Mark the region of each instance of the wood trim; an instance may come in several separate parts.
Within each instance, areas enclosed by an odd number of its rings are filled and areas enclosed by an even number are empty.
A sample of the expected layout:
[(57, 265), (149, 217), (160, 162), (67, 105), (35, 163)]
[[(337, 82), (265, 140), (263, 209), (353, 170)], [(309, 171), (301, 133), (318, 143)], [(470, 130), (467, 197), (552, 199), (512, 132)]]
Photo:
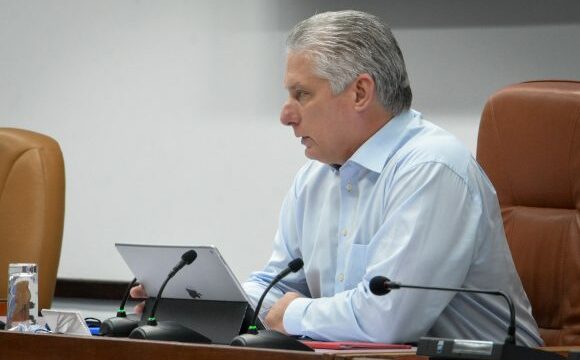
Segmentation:
[(56, 280), (55, 297), (68, 298), (86, 298), (95, 299), (118, 300), (122, 299), (130, 282), (116, 281), (93, 280), (79, 279), (64, 279), (60, 278)]

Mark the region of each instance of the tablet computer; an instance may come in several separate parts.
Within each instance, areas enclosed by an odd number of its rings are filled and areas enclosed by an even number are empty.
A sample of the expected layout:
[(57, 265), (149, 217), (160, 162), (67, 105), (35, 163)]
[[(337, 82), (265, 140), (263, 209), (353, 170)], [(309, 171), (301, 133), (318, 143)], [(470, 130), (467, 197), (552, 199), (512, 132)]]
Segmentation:
[(145, 288), (149, 296), (155, 297), (168, 274), (181, 259), (182, 254), (192, 249), (198, 254), (193, 263), (184, 267), (167, 283), (162, 296), (164, 298), (203, 300), (243, 302), (248, 302), (246, 295), (237, 279), (215, 246), (186, 246), (164, 245), (151, 245), (116, 243), (116, 248), (134, 275)]

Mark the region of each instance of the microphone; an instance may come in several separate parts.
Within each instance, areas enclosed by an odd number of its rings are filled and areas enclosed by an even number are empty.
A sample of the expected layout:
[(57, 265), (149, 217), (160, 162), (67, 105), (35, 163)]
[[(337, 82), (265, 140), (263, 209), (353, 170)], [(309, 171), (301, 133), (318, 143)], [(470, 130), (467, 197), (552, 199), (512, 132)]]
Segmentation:
[(185, 265), (189, 265), (197, 258), (197, 253), (193, 250), (189, 250), (182, 255), (181, 259), (177, 265), (172, 269), (163, 283), (159, 291), (147, 322), (147, 325), (151, 325), (153, 326), (157, 325), (157, 321), (155, 317), (156, 310), (161, 299), (161, 295), (163, 291), (169, 280), (175, 276), (179, 270), (181, 270)]
[(138, 320), (132, 319), (128, 319), (124, 308), (127, 301), (130, 295), (130, 291), (132, 287), (136, 284), (138, 278), (134, 278), (128, 286), (119, 308), (115, 317), (110, 318), (102, 322), (101, 327), (100, 325), (99, 335), (103, 336), (114, 337), (127, 337), (131, 332), (134, 329), (138, 326)]
[(258, 332), (256, 324), (258, 315), (265, 297), (272, 287), (285, 277), (292, 272), (297, 272), (302, 268), (304, 264), (302, 258), (296, 258), (289, 262), (287, 267), (276, 276), (269, 285), (263, 293), (257, 304), (256, 308), (248, 329), (248, 333), (256, 335)]
[(476, 293), (501, 296), (505, 299), (508, 304), (510, 315), (510, 321), (507, 332), (505, 343), (515, 345), (515, 333), (516, 329), (515, 310), (513, 303), (507, 294), (498, 290), (486, 290), (476, 289), (458, 288), (436, 287), (425, 286), (407, 285), (392, 281), (388, 278), (383, 276), (375, 276), (369, 283), (369, 287), (372, 293), (380, 296), (385, 295), (394, 289), (406, 288), (455, 292)]
[(272, 287), (285, 277), (292, 272), (298, 272), (304, 265), (302, 258), (296, 258), (289, 262), (287, 267), (275, 277), (264, 291), (257, 304), (252, 320), (249, 325), (247, 333), (235, 337), (230, 344), (231, 346), (252, 347), (274, 349), (279, 349), (305, 351), (315, 351), (296, 339), (276, 331), (272, 330), (257, 330), (256, 321), (264, 299)]
[(147, 324), (136, 328), (129, 334), (129, 338), (138, 339), (172, 341), (199, 343), (211, 343), (211, 340), (205, 336), (197, 332), (174, 321), (166, 321), (158, 323), (155, 314), (163, 292), (169, 280), (175, 276), (185, 265), (189, 265), (197, 258), (197, 253), (193, 250), (189, 250), (183, 254), (180, 261), (170, 272), (160, 288), (149, 316)]
[(507, 332), (507, 337), (503, 344), (495, 344), (490, 341), (482, 341), (455, 339), (445, 339), (422, 337), (419, 342), (416, 355), (428, 356), (432, 359), (463, 359), (467, 360), (476, 359), (499, 360), (559, 360), (564, 358), (558, 354), (531, 348), (516, 345), (515, 338), (516, 325), (514, 305), (510, 297), (505, 293), (499, 290), (476, 289), (409, 285), (395, 282), (384, 276), (374, 276), (369, 283), (369, 288), (372, 293), (379, 296), (386, 295), (392, 290), (404, 288), (443, 291), (486, 294), (503, 297), (508, 304), (510, 315), (510, 321)]

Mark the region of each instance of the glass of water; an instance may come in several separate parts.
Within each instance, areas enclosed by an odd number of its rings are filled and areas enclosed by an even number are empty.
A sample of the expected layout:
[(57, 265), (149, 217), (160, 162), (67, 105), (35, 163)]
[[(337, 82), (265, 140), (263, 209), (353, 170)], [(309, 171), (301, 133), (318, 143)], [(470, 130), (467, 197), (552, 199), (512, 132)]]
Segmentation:
[(16, 263), (9, 264), (8, 281), (7, 316), (6, 329), (19, 328), (27, 329), (31, 325), (36, 324), (38, 315), (38, 278), (37, 265), (33, 263)]

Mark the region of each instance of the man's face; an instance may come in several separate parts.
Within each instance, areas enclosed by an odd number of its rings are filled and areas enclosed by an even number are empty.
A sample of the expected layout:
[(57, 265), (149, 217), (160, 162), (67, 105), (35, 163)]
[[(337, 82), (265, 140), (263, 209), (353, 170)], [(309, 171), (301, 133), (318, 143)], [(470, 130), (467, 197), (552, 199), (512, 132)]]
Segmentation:
[(280, 117), (282, 124), (292, 127), (296, 136), (301, 138), (301, 143), (306, 147), (305, 154), (308, 158), (313, 159), (329, 164), (343, 164), (357, 148), (353, 143), (351, 127), (357, 125), (353, 118), (352, 105), (355, 96), (347, 89), (336, 96), (332, 94), (329, 81), (316, 76), (313, 71), (313, 65), (309, 57), (302, 53), (290, 53), (287, 59), (287, 66), (284, 82), (289, 94), (288, 100), (283, 106)]

